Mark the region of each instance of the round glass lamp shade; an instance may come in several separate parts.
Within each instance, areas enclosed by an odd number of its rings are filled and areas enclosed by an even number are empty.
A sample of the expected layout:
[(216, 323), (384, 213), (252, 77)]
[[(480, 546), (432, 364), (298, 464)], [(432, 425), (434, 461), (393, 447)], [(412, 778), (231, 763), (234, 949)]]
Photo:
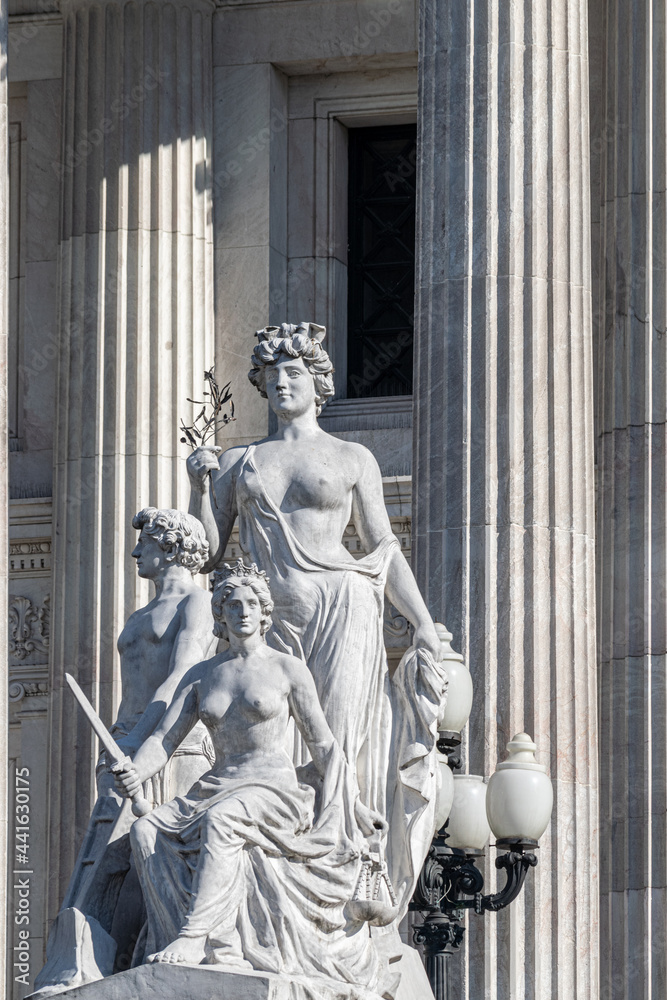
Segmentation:
[(437, 780), (435, 832), (440, 830), (449, 817), (454, 797), (454, 778), (453, 773), (447, 762), (447, 757), (437, 752), (436, 756)]
[(454, 793), (447, 831), (447, 846), (464, 850), (483, 850), (489, 839), (490, 831), (486, 813), (486, 787), (483, 777), (478, 775), (454, 775)]
[(462, 655), (452, 650), (451, 645), (452, 634), (440, 623), (435, 623), (435, 628), (441, 642), (443, 650), (442, 665), (447, 673), (448, 681), (448, 686), (444, 708), (438, 721), (438, 730), (459, 733), (463, 730), (468, 720), (471, 710), (473, 698), (473, 687), (470, 673), (463, 660)]
[(536, 762), (534, 754), (537, 747), (526, 733), (519, 733), (506, 745), (509, 755), (506, 761), (499, 763), (496, 771), (489, 780), (487, 794), (487, 812), (489, 825), (498, 841), (538, 841), (544, 832), (550, 820), (553, 804), (553, 787), (544, 767)]

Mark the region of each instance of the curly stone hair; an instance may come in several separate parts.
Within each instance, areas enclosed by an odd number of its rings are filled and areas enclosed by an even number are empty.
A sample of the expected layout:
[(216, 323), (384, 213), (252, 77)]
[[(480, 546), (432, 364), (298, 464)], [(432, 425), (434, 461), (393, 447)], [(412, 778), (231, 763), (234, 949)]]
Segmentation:
[(333, 366), (329, 356), (321, 344), (326, 332), (324, 327), (305, 322), (297, 325), (284, 323), (279, 327), (270, 326), (256, 333), (259, 342), (254, 349), (252, 357), (253, 367), (248, 374), (249, 379), (263, 397), (267, 398), (266, 385), (266, 368), (274, 365), (284, 358), (302, 358), (315, 382), (316, 393), (317, 415), (319, 416), (324, 405), (334, 395)]
[(219, 638), (228, 639), (228, 630), (222, 615), (222, 609), (230, 593), (237, 587), (250, 587), (259, 599), (262, 615), (260, 630), (263, 636), (271, 626), (272, 622), (273, 603), (270, 592), (268, 578), (264, 571), (260, 571), (254, 563), (249, 567), (240, 558), (234, 565), (224, 564), (222, 570), (216, 570), (213, 576), (212, 612), (215, 620), (213, 632)]
[(147, 507), (138, 512), (132, 519), (132, 526), (155, 538), (162, 551), (167, 551), (176, 545), (175, 563), (188, 569), (194, 577), (205, 564), (209, 555), (209, 546), (203, 526), (199, 520), (191, 515), (175, 509), (162, 509)]

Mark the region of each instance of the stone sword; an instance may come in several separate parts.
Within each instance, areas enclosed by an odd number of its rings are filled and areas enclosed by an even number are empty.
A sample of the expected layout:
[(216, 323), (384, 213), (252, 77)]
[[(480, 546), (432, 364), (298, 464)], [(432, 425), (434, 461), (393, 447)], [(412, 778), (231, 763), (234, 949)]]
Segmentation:
[[(106, 753), (109, 770), (115, 772), (126, 770), (133, 765), (131, 758), (123, 753), (96, 712), (85, 694), (71, 674), (65, 672), (65, 677), (71, 690), (99, 739)], [(151, 806), (147, 800), (138, 793), (131, 795), (133, 815), (140, 817), (151, 811)]]

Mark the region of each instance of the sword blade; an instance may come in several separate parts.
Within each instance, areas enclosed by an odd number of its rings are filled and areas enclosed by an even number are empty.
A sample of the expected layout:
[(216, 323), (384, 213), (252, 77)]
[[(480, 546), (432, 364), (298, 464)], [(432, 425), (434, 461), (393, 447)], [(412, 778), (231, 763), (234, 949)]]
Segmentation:
[(126, 756), (121, 750), (96, 712), (85, 694), (71, 674), (65, 673), (66, 680), (76, 699), (99, 739), (107, 755), (108, 764), (112, 766), (124, 760)]

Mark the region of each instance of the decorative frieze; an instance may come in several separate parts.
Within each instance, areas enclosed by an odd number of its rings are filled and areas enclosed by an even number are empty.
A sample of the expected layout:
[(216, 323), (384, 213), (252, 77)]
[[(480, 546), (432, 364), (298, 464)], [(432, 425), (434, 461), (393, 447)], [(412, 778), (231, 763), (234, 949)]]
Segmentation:
[(46, 680), (38, 681), (20, 681), (12, 680), (9, 685), (8, 694), (10, 703), (17, 703), (25, 699), (48, 694), (48, 683)]
[(10, 577), (25, 575), (32, 577), (39, 575), (50, 575), (51, 563), (51, 538), (29, 539), (10, 542), (9, 563)]
[(50, 632), (50, 596), (46, 597), (41, 607), (37, 607), (28, 597), (22, 596), (11, 597), (9, 604), (9, 652), (11, 657), (22, 660), (34, 653), (44, 653), (48, 656)]

